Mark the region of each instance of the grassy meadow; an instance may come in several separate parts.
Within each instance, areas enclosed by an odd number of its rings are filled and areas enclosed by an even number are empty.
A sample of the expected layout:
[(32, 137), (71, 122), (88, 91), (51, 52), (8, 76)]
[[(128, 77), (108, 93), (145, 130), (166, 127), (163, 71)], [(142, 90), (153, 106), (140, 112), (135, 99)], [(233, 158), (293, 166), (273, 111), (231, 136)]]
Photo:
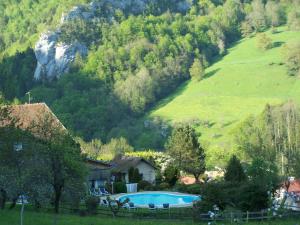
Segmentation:
[[(161, 220), (154, 220), (146, 219), (142, 220), (119, 218), (112, 218), (97, 216), (90, 216), (82, 217), (74, 215), (61, 215), (55, 216), (54, 214), (33, 212), (32, 210), (28, 211), (27, 212), (25, 208), (24, 219), (24, 225), (88, 225), (185, 225), (194, 224), (205, 225), (208, 223), (199, 223), (188, 220), (188, 221)], [(16, 225), (20, 224), (19, 211), (13, 210), (0, 210), (0, 225)], [(290, 220), (285, 220), (263, 221), (265, 222), (260, 221), (245, 223), (241, 224), (254, 225), (300, 225), (299, 220), (292, 219)], [(229, 224), (231, 223), (218, 222), (217, 225)]]
[(259, 114), (264, 108), (267, 103), (272, 104), (277, 104), (291, 99), (300, 104), (300, 81), (298, 77), (292, 77), (288, 75), (287, 70), (283, 63), (283, 48), (284, 44), (300, 39), (300, 32), (287, 31), (287, 27), (280, 27), (276, 33), (266, 32), (271, 39), (274, 47), (268, 50), (264, 51), (257, 47), (257, 37), (243, 39), (228, 50), (228, 54), (206, 69), (206, 74), (204, 79), (200, 81), (193, 80), (187, 82), (180, 87), (177, 92), (162, 101), (149, 113), (148, 117), (152, 118), (158, 116), (171, 123), (195, 120), (196, 119), (200, 121), (196, 129), (202, 133), (201, 139), (208, 149), (209, 160), (208, 165), (214, 165), (223, 158), (225, 159), (229, 156), (228, 151), (234, 150), (233, 142), (234, 130), (237, 124), (252, 114)]

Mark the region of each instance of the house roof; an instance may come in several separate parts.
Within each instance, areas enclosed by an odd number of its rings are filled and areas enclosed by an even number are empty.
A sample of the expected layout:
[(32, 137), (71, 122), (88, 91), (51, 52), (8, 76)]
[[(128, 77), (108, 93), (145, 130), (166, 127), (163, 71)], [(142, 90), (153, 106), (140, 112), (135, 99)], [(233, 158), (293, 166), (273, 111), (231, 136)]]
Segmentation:
[[(7, 125), (12, 121), (6, 121), (10, 119), (14, 119), (16, 120), (16, 124), (15, 125), (19, 128), (23, 130), (27, 130), (31, 128), (32, 128), (33, 124), (38, 124), (44, 119), (48, 116), (50, 117), (53, 127), (56, 127), (64, 131), (68, 131), (51, 110), (45, 103), (36, 103), (34, 104), (27, 104), (19, 105), (7, 106), (9, 114), (9, 118), (3, 119), (5, 120), (0, 121), (0, 127), (2, 127)], [(38, 134), (34, 132), (34, 129), (30, 129), (32, 130), (34, 135), (39, 136)]]
[(288, 192), (291, 192), (300, 193), (300, 180), (298, 179), (296, 180), (290, 181), (290, 186), (289, 184)]
[(145, 159), (140, 157), (135, 157), (121, 156), (123, 157), (119, 157), (113, 160), (111, 163), (113, 166), (115, 171), (118, 172), (127, 172), (132, 166), (133, 168), (136, 167), (139, 163), (143, 162), (147, 164), (152, 167), (154, 168), (152, 169), (157, 169), (152, 163)]
[(87, 159), (86, 161), (89, 165), (94, 166), (98, 166), (106, 168), (111, 168), (112, 166), (111, 164), (100, 160), (96, 160), (88, 158)]

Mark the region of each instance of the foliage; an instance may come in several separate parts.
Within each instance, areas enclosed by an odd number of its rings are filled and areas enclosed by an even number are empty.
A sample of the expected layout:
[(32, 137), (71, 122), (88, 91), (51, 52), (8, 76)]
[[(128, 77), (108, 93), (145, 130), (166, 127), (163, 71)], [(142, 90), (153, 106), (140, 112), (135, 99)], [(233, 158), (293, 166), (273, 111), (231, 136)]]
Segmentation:
[(269, 37), (264, 33), (260, 33), (259, 35), (258, 33), (257, 41), (257, 45), (259, 49), (266, 50), (271, 48), (272, 46), (272, 39)]
[(129, 167), (128, 175), (129, 183), (139, 183), (142, 179), (142, 174), (139, 173), (139, 169), (137, 168), (135, 168), (131, 167), (130, 169)]
[(285, 45), (284, 48), (284, 60), (287, 67), (290, 75), (300, 75), (300, 41), (296, 41)]
[(232, 182), (242, 182), (246, 180), (247, 178), (243, 168), (239, 159), (234, 155), (233, 155), (229, 161), (227, 166), (226, 169), (224, 176), (225, 181)]
[(277, 106), (273, 106), (267, 105), (263, 113), (255, 118), (256, 117), (251, 117), (242, 124), (236, 136), (236, 140), (240, 149), (246, 152), (251, 159), (261, 158), (272, 168), (272, 163), (276, 163), (277, 167), (281, 169), (281, 175), (292, 175), (295, 167), (294, 158), (299, 154), (299, 144), (297, 140), (300, 130), (299, 110), (293, 102), (285, 102), (287, 103)]
[(288, 20), (287, 19), (287, 24), (290, 30), (292, 30), (299, 31), (300, 29), (300, 9), (299, 4), (297, 5), (291, 9), (291, 10), (288, 14), (287, 16)]
[(99, 204), (99, 199), (100, 198), (91, 196), (89, 197), (85, 200), (85, 202), (88, 214), (93, 215), (97, 213), (97, 209)]
[(278, 169), (276, 163), (274, 162), (267, 161), (262, 158), (256, 157), (258, 158), (254, 158), (251, 164), (247, 169), (247, 175), (251, 178), (249, 179), (263, 186), (267, 187), (270, 191), (274, 191), (277, 186), (279, 183)]
[(115, 194), (122, 193), (126, 193), (127, 191), (126, 184), (123, 182), (116, 182), (112, 185), (114, 185), (114, 192)]
[(202, 80), (205, 74), (203, 63), (198, 59), (195, 59), (190, 69), (189, 68), (190, 76), (190, 77), (198, 80)]
[(188, 125), (186, 126), (179, 126), (173, 130), (172, 134), (169, 139), (167, 145), (168, 152), (175, 160), (176, 165), (180, 169), (184, 170), (185, 172), (193, 174), (197, 182), (199, 182), (199, 176), (205, 172), (205, 156), (204, 149), (200, 145), (197, 139), (197, 137), (194, 129)]
[(180, 175), (179, 171), (177, 167), (171, 164), (163, 171), (163, 183), (167, 183), (170, 187), (174, 186), (180, 177)]
[(147, 190), (151, 189), (152, 185), (152, 184), (147, 181), (143, 180), (142, 180), (138, 182), (138, 189), (141, 190)]

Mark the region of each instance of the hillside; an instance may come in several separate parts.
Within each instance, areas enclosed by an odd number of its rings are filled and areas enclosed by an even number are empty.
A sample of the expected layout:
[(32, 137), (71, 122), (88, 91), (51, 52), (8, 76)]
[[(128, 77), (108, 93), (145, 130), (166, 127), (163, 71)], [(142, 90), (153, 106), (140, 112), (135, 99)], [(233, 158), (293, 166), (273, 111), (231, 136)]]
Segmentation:
[(186, 121), (195, 121), (198, 130), (202, 133), (201, 139), (209, 148), (208, 154), (211, 162), (220, 160), (220, 157), (226, 159), (230, 150), (234, 149), (233, 142), (233, 130), (243, 119), (252, 114), (257, 114), (261, 112), (267, 103), (272, 104), (277, 104), (290, 99), (300, 103), (300, 78), (288, 76), (286, 68), (282, 63), (282, 50), (284, 44), (300, 39), (300, 32), (287, 31), (285, 27), (281, 27), (276, 34), (266, 33), (271, 36), (274, 47), (266, 51), (262, 51), (256, 47), (257, 37), (244, 39), (229, 49), (227, 55), (215, 63), (206, 70), (205, 80), (199, 81), (189, 81), (184, 84), (171, 96), (160, 102), (148, 116), (149, 119), (158, 116), (171, 123)]

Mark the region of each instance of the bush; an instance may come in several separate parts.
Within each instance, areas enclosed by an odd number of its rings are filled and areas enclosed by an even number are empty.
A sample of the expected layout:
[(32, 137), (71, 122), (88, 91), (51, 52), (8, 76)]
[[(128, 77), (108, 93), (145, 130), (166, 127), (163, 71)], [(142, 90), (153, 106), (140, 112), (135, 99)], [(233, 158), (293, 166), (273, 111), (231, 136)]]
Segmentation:
[(92, 197), (88, 197), (85, 202), (88, 214), (93, 215), (95, 215), (97, 211), (97, 208), (99, 204), (99, 199), (100, 198), (96, 197), (90, 196)]
[(151, 189), (152, 185), (152, 184), (147, 181), (141, 180), (143, 181), (138, 182), (138, 190), (144, 190), (149, 189), (147, 190)]
[(114, 192), (115, 194), (120, 193), (126, 193), (127, 191), (126, 184), (123, 182), (115, 182), (114, 185)]
[(264, 33), (260, 33), (259, 35), (258, 33), (257, 40), (257, 44), (258, 48), (263, 49), (261, 50), (266, 50), (272, 48), (272, 39), (269, 37)]
[(200, 194), (201, 192), (201, 185), (199, 184), (190, 184), (192, 185), (187, 185), (187, 193), (194, 194)]
[(178, 180), (180, 176), (178, 168), (174, 167), (176, 166), (170, 165), (165, 169), (165, 170), (163, 174), (164, 180), (164, 182), (168, 183), (169, 186), (173, 187), (176, 183)]
[(159, 190), (164, 190), (170, 188), (170, 185), (167, 183), (164, 182), (158, 185)]

